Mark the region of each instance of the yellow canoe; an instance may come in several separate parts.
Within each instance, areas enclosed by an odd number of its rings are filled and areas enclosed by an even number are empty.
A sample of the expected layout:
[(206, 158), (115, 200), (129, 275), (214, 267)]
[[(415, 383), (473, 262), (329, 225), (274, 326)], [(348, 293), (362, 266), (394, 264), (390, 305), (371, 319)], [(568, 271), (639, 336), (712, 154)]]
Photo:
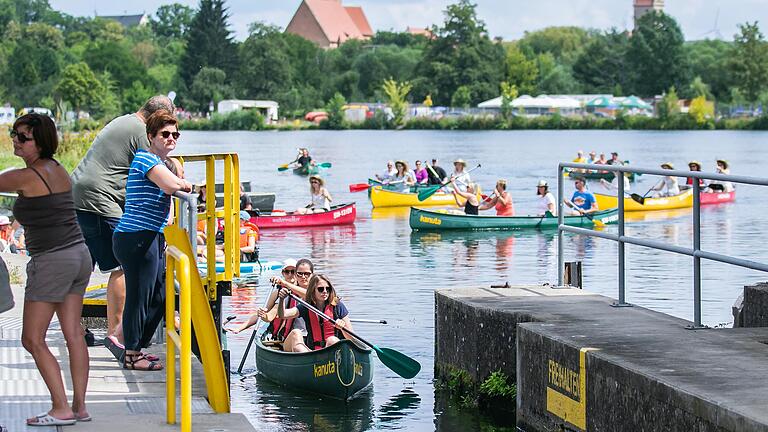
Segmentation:
[[(424, 201), (419, 201), (416, 193), (407, 193), (384, 190), (380, 186), (371, 188), (370, 198), (374, 208), (386, 207), (437, 206), (457, 206), (452, 193), (436, 193)], [(460, 198), (461, 206), (466, 200)], [(479, 192), (478, 194), (478, 200), (482, 201)]]
[[(644, 204), (640, 204), (628, 196), (624, 198), (624, 207), (625, 211), (640, 211), (663, 210), (685, 208), (689, 208), (693, 206), (693, 199), (692, 190), (689, 189), (678, 195), (669, 197), (651, 198), (645, 198)], [(599, 208), (604, 209), (618, 207), (618, 200), (616, 196), (599, 194), (594, 193)]]

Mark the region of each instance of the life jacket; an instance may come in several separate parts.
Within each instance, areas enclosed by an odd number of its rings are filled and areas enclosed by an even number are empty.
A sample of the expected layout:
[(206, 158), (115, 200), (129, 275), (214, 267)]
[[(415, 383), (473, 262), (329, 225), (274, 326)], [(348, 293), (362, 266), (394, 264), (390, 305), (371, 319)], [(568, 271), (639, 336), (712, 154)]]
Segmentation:
[[(273, 321), (270, 323), (272, 336), (276, 338), (282, 333), (282, 337), (283, 339), (288, 336), (288, 335), (292, 329), (294, 318), (284, 319), (278, 318), (280, 317), (275, 317)], [(287, 298), (287, 308), (292, 308), (296, 307), (297, 302), (292, 298)], [(281, 325), (283, 325), (282, 332), (281, 331)]]
[(257, 242), (259, 238), (259, 232), (258, 227), (249, 222), (245, 222), (239, 227), (240, 243), (240, 247), (248, 246), (250, 237), (254, 237)]
[[(310, 310), (308, 314), (310, 323), (307, 339), (309, 347), (313, 350), (318, 350), (324, 348), (326, 339), (336, 334), (334, 322), (323, 319)], [(331, 304), (327, 304), (323, 312), (336, 320), (335, 309)]]

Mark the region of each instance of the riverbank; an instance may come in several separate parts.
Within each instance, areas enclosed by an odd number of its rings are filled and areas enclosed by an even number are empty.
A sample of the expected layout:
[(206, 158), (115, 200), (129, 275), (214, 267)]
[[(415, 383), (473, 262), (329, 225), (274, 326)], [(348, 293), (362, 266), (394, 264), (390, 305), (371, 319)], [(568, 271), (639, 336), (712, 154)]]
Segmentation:
[[(72, 172), (85, 155), (99, 131), (82, 131), (80, 132), (68, 132), (64, 133), (60, 140), (58, 149), (55, 155), (56, 160), (66, 168), (68, 172)], [(12, 167), (22, 167), (24, 164), (22, 160), (14, 155), (13, 145), (11, 139), (8, 135), (4, 135), (0, 140), (0, 171)]]

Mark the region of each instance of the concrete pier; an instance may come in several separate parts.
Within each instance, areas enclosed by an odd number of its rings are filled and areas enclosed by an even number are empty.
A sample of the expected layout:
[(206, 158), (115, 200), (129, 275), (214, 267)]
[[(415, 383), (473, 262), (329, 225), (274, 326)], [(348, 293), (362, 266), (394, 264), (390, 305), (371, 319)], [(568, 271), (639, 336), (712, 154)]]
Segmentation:
[(436, 292), (436, 367), (438, 376), (454, 369), (465, 370), (477, 384), (492, 372), (500, 369), (517, 382), (517, 426), (528, 432), (558, 430), (613, 431), (768, 431), (768, 328), (686, 330), (690, 322), (639, 307), (612, 308), (613, 299), (574, 289), (557, 289), (539, 286), (520, 286), (500, 289), (481, 288), (441, 290)]
[[(89, 347), (90, 363), (90, 373), (86, 404), (94, 421), (76, 424), (77, 432), (100, 431), (120, 432), (125, 431), (180, 431), (179, 424), (169, 425), (165, 422), (166, 398), (165, 393), (166, 371), (151, 372), (124, 370), (104, 346)], [(16, 306), (11, 310), (0, 315), (0, 424), (12, 432), (23, 431), (49, 432), (56, 431), (57, 427), (27, 427), (24, 420), (50, 409), (50, 397), (32, 358), (21, 345), (22, 315), (24, 294), (23, 279), (25, 273), (18, 268), (26, 261), (26, 257), (3, 254), (13, 278), (22, 277), (12, 285)], [(215, 414), (207, 402), (204, 374), (199, 362), (193, 356), (192, 367), (193, 382), (192, 421), (193, 431), (250, 431), (255, 430), (243, 414)], [(63, 336), (55, 317), (49, 328), (47, 342), (54, 355), (58, 359), (63, 372), (65, 388), (70, 398), (72, 389), (69, 371), (69, 360)], [(161, 357), (165, 365), (165, 345), (153, 345), (148, 351)], [(181, 411), (177, 397), (177, 413)], [(177, 390), (181, 387), (177, 381)]]

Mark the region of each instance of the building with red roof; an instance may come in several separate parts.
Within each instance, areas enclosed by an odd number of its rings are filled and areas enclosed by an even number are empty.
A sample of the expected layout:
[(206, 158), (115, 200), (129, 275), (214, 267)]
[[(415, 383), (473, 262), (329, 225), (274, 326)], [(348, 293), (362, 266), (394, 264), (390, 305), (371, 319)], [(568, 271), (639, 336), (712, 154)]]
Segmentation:
[(361, 7), (353, 6), (343, 6), (340, 0), (303, 0), (287, 27), (286, 32), (298, 35), (318, 44), (321, 48), (335, 48), (350, 39), (357, 39), (364, 40), (372, 37), (374, 33)]

